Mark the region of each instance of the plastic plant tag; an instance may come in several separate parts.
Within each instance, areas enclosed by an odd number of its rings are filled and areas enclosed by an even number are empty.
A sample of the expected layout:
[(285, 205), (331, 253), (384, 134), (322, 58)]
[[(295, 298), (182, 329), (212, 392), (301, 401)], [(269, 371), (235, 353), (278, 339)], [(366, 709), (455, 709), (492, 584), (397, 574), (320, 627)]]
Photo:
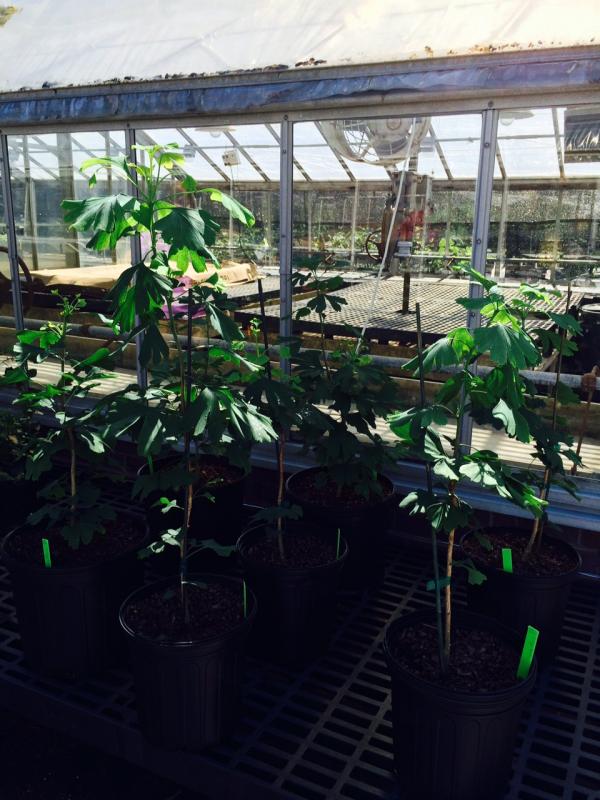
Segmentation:
[(245, 580), (243, 580), (243, 613), (245, 619), (247, 616), (247, 588)]
[(504, 571), (511, 573), (513, 572), (513, 567), (512, 552), (511, 548), (502, 548), (502, 567)]
[(517, 672), (517, 678), (521, 680), (525, 680), (529, 674), (534, 656), (539, 634), (539, 630), (532, 626), (528, 626)]
[(340, 528), (337, 529), (336, 550), (336, 560), (338, 560), (340, 555), (340, 545), (341, 535)]
[(42, 545), (44, 564), (46, 568), (51, 568), (52, 564), (51, 561), (50, 548), (48, 539), (44, 538), (42, 540)]

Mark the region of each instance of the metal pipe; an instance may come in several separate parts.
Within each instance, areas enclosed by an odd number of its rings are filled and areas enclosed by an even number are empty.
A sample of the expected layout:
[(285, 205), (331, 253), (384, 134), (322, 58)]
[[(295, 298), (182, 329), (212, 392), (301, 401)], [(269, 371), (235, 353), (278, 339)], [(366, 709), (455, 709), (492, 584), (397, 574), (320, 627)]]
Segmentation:
[(23, 330), (23, 312), (18, 260), (18, 248), (15, 225), (10, 169), (8, 143), (6, 134), (0, 134), (0, 153), (1, 161), (0, 170), (4, 203), (5, 219), (7, 230), (7, 245), (10, 269), (10, 273), (14, 319), (11, 319), (9, 327), (15, 326), (17, 331)]
[[(136, 369), (138, 384), (142, 390), (146, 389), (148, 384), (148, 378), (147, 371), (140, 361), (139, 356), (140, 350), (143, 343), (144, 335), (142, 331), (135, 339), (136, 349)], [(128, 160), (137, 165), (136, 133), (134, 129), (126, 128), (125, 133), (126, 152)], [(142, 260), (141, 243), (139, 233), (130, 237), (130, 241), (132, 265), (138, 264)], [(139, 196), (139, 191), (137, 185), (133, 189), (134, 196)], [(136, 314), (136, 325), (139, 325), (139, 319)]]
[[(279, 333), (282, 340), (289, 340), (292, 334), (292, 227), (293, 205), (293, 124), (286, 115), (281, 123), (280, 160), (280, 228), (279, 245), (280, 267), (280, 322)], [(281, 358), (281, 368), (284, 373), (289, 373), (291, 369), (289, 358)]]
[[(482, 273), (486, 272), (488, 240), (492, 197), (499, 111), (489, 109), (483, 112), (478, 172), (475, 191), (473, 231), (472, 238), (472, 267)], [(470, 414), (464, 414), (456, 434), (461, 448), (467, 451), (471, 448), (473, 422)], [(467, 329), (472, 330), (480, 324), (481, 317), (480, 312), (469, 310), (467, 314)], [(480, 284), (472, 282), (469, 285), (469, 298), (481, 297), (482, 289)], [(470, 369), (475, 374), (479, 371), (476, 363)]]
[(355, 246), (356, 231), (357, 217), (359, 193), (359, 181), (356, 181), (354, 191), (351, 220), (351, 241), (350, 258), (351, 266), (354, 267), (355, 262), (356, 244)]
[[(110, 327), (79, 324), (71, 324), (69, 328), (69, 335), (101, 339), (107, 341), (120, 341), (124, 339), (123, 335), (116, 334)], [(523, 370), (519, 374), (536, 385), (547, 387), (552, 387), (556, 381), (556, 374), (552, 372), (541, 372), (530, 370)], [(371, 359), (374, 364), (392, 369), (400, 369), (413, 358), (371, 355)], [(560, 381), (572, 388), (579, 388), (582, 384), (582, 375), (563, 374)], [(26, 318), (25, 323), (25, 329), (38, 330), (49, 322), (45, 320), (37, 320)], [(14, 322), (13, 318), (9, 316), (0, 316), (0, 327), (12, 327)], [(435, 373), (446, 374), (455, 374), (459, 369), (449, 366), (437, 369)], [(484, 366), (478, 366), (478, 374), (484, 376), (490, 373), (494, 367)], [(223, 340), (209, 337), (208, 342), (212, 345), (227, 346)], [(269, 352), (275, 355), (279, 353), (280, 347), (275, 344), (269, 344)], [(255, 351), (254, 343), (247, 341), (244, 346), (250, 351)], [(179, 339), (183, 346), (186, 341), (186, 337), (180, 334)], [(206, 337), (202, 337), (197, 340), (200, 345), (206, 343)], [(167, 343), (173, 344), (172, 336), (166, 336)], [(600, 377), (595, 387), (600, 391)], [(299, 352), (304, 352), (306, 348), (301, 348)]]

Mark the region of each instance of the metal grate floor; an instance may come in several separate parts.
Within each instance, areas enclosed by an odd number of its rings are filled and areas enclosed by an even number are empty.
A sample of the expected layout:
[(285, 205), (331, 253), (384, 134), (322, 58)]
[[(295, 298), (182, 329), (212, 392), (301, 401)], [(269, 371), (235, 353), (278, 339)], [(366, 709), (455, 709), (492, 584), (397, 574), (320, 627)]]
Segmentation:
[[(333, 294), (346, 298), (347, 304), (338, 312), (327, 310), (326, 329), (331, 334), (348, 335), (348, 325), (359, 329), (367, 323), (371, 337), (379, 338), (387, 331), (393, 339), (393, 333), (400, 334), (408, 341), (412, 341), (416, 335), (415, 303), (419, 302), (423, 310), (423, 333), (427, 340), (433, 340), (466, 323), (466, 311), (456, 303), (456, 298), (468, 296), (469, 282), (464, 280), (437, 278), (415, 278), (411, 279), (410, 310), (406, 313), (402, 313), (403, 277), (385, 277), (378, 286), (377, 297), (372, 313), (370, 312), (375, 284), (372, 279), (337, 291)], [(310, 331), (318, 324), (318, 316), (314, 313), (294, 322), (294, 328)], [(549, 307), (553, 311), (564, 311), (564, 298), (553, 298)], [(256, 306), (235, 314), (241, 318), (259, 313), (260, 309)], [(548, 320), (536, 320), (530, 323), (532, 327), (550, 328), (553, 323)], [(518, 293), (518, 287), (503, 287), (504, 294), (509, 298), (514, 298)], [(279, 317), (279, 306), (267, 306), (266, 317)], [(583, 292), (573, 292), (572, 303), (579, 306), (584, 296)], [(294, 313), (306, 305), (307, 300), (298, 300), (293, 303)]]
[[(427, 554), (406, 549), (399, 541), (390, 540), (383, 555), (388, 565), (385, 582), (377, 592), (361, 598), (344, 594), (339, 601), (339, 630), (327, 654), (301, 672), (290, 672), (255, 661), (248, 662), (243, 715), (232, 740), (201, 755), (159, 752), (145, 743), (137, 730), (134, 695), (129, 673), (118, 670), (94, 679), (68, 684), (35, 676), (23, 665), (9, 583), (4, 570), (0, 576), (0, 704), (40, 723), (67, 732), (114, 755), (118, 755), (211, 798), (334, 800), (402, 800), (392, 770), (389, 683), (380, 647), (384, 627), (393, 616), (431, 603), (431, 595), (423, 589), (429, 574)], [(536, 692), (527, 705), (515, 755), (513, 780), (507, 797), (511, 800), (550, 800), (557, 798), (600, 800), (600, 594), (595, 584), (576, 584), (570, 600), (559, 654), (553, 668), (541, 677)]]

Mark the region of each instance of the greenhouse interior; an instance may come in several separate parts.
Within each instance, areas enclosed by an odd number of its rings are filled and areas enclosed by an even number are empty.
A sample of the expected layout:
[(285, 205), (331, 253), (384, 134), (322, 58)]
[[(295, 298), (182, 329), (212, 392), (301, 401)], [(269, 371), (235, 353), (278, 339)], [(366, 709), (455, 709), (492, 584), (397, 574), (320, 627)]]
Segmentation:
[(7, 800), (87, 800), (140, 797), (150, 800), (595, 800), (600, 798), (600, 13), (596, 0), (512, 0), (455, 2), (370, 0), (291, 3), (167, 3), (103, 0), (91, 7), (69, 0), (19, 0), (0, 7), (0, 481), (3, 514), (0, 553), (0, 735), (5, 758), (0, 795)]

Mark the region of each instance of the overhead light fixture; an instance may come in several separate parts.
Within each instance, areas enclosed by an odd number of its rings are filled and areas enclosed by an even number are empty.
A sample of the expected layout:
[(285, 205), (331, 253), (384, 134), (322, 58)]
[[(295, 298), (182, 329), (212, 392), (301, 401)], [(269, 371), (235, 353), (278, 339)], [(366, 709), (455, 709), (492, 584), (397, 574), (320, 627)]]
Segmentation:
[(533, 112), (528, 110), (509, 110), (507, 111), (502, 111), (500, 115), (499, 120), (502, 125), (507, 126), (511, 125), (515, 120), (526, 119), (530, 118), (534, 116)]
[(236, 130), (235, 126), (224, 126), (213, 126), (197, 127), (193, 129), (199, 132), (208, 133), (211, 137), (215, 138), (219, 138), (223, 134), (230, 132), (232, 132)]

